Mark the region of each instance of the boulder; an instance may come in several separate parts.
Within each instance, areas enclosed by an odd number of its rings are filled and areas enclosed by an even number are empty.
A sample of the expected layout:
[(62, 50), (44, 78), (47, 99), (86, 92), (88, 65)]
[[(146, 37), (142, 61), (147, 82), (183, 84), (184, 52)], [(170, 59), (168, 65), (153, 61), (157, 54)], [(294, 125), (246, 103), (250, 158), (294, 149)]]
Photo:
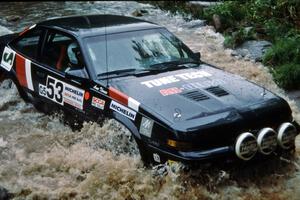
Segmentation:
[(12, 198), (12, 196), (8, 191), (8, 190), (0, 186), (0, 199), (3, 200), (8, 200)]
[(16, 15), (9, 15), (11, 16), (7, 16), (6, 19), (8, 22), (16, 22), (20, 20), (22, 18), (20, 16)]
[(135, 11), (130, 14), (136, 17), (140, 17), (143, 16), (143, 15), (148, 13), (148, 11), (144, 9), (136, 9)]
[(271, 47), (272, 45), (273, 44), (268, 41), (262, 40), (258, 41), (254, 40), (250, 40), (243, 43), (243, 44), (239, 46), (235, 49), (235, 53), (242, 56), (242, 57), (246, 57), (257, 62), (263, 61), (262, 60), (263, 56), (267, 50), (267, 49)]
[(216, 30), (217, 32), (218, 30), (218, 32), (222, 30), (222, 25), (220, 16), (216, 14), (214, 14), (212, 18), (213, 18), (213, 24)]

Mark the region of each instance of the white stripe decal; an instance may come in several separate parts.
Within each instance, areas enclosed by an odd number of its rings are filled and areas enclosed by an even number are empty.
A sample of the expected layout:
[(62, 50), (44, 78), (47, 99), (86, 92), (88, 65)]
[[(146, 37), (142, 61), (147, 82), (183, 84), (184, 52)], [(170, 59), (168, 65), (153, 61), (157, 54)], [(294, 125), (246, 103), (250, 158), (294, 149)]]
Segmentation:
[(134, 99), (130, 97), (128, 99), (128, 106), (134, 110), (137, 111), (139, 110), (139, 107), (140, 103)]
[(25, 64), (26, 76), (27, 86), (30, 90), (34, 91), (32, 80), (31, 71), (31, 61), (27, 59), (25, 59)]

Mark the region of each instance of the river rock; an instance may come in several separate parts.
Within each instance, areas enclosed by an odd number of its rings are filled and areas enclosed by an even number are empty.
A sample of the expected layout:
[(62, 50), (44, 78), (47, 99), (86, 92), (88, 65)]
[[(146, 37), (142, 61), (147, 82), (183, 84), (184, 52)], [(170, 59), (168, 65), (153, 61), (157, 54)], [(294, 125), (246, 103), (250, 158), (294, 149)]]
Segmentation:
[(300, 90), (293, 90), (291, 91), (286, 91), (287, 96), (291, 99), (294, 100), (299, 110), (300, 108)]
[(12, 198), (12, 196), (8, 191), (8, 190), (0, 186), (0, 199), (3, 200), (8, 200)]
[(144, 15), (144, 14), (148, 13), (148, 11), (143, 9), (138, 9), (134, 11), (134, 13), (133, 11), (131, 15), (136, 16), (134, 17), (139, 17)]
[(190, 4), (200, 5), (204, 7), (207, 7), (217, 5), (223, 3), (219, 1), (215, 1), (211, 0), (212, 1), (189, 1)]
[(12, 16), (7, 16), (6, 19), (8, 22), (15, 22), (20, 20), (22, 18), (20, 16), (16, 15), (10, 15)]
[(221, 31), (222, 29), (222, 25), (220, 16), (216, 14), (214, 14), (213, 17), (213, 23), (216, 30), (217, 31)]
[(263, 61), (262, 60), (263, 56), (267, 49), (271, 47), (272, 45), (273, 44), (268, 41), (263, 40), (259, 41), (254, 40), (250, 40), (245, 42), (244, 43), (236, 48), (234, 54), (237, 54), (243, 56), (241, 57), (246, 57), (257, 62)]

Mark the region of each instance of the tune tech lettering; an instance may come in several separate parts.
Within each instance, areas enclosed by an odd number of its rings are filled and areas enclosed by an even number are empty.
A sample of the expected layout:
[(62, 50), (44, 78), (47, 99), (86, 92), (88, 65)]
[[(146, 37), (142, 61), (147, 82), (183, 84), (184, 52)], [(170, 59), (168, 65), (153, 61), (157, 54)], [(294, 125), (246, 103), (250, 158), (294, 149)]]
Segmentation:
[(147, 81), (141, 82), (141, 84), (146, 86), (149, 88), (156, 87), (169, 84), (172, 83), (178, 82), (182, 80), (189, 80), (199, 78), (208, 77), (212, 75), (210, 73), (200, 70), (198, 71), (185, 73), (173, 75), (168, 76), (160, 78)]

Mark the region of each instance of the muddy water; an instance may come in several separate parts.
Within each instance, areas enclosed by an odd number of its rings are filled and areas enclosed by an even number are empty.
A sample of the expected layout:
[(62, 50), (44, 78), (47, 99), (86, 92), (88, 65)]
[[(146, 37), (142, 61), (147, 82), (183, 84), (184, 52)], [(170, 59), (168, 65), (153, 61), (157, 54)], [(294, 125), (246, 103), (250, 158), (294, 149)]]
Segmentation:
[[(157, 165), (154, 169), (144, 168), (128, 131), (112, 120), (106, 121), (102, 127), (96, 124), (86, 123), (81, 131), (72, 132), (70, 128), (62, 123), (59, 116), (47, 116), (35, 110), (30, 104), (26, 104), (19, 96), (14, 86), (8, 81), (4, 81), (0, 87), (0, 185), (6, 188), (13, 194), (15, 199), (248, 199), (300, 199), (299, 138), (297, 142), (296, 158), (276, 160), (251, 166), (241, 165), (229, 166), (212, 166), (190, 171), (182, 170), (180, 165), (175, 164), (169, 167)], [(25, 26), (50, 17), (77, 14), (105, 13), (129, 15), (139, 7), (148, 11), (142, 18), (153, 21), (165, 26), (173, 32), (194, 50), (201, 52), (203, 60), (221, 67), (228, 71), (241, 75), (261, 85), (286, 98), (284, 93), (274, 83), (270, 74), (261, 64), (243, 60), (236, 59), (230, 56), (230, 50), (226, 50), (222, 47), (223, 37), (208, 26), (198, 27), (199, 21), (185, 22), (181, 16), (172, 16), (167, 13), (147, 5), (134, 2), (91, 2), (37, 3), (1, 3), (0, 20), (0, 36), (10, 31), (19, 31)], [(5, 17), (19, 14), (22, 20), (15, 22), (6, 22)], [(295, 103), (289, 100), (297, 120), (300, 121), (300, 116), (296, 108)]]

